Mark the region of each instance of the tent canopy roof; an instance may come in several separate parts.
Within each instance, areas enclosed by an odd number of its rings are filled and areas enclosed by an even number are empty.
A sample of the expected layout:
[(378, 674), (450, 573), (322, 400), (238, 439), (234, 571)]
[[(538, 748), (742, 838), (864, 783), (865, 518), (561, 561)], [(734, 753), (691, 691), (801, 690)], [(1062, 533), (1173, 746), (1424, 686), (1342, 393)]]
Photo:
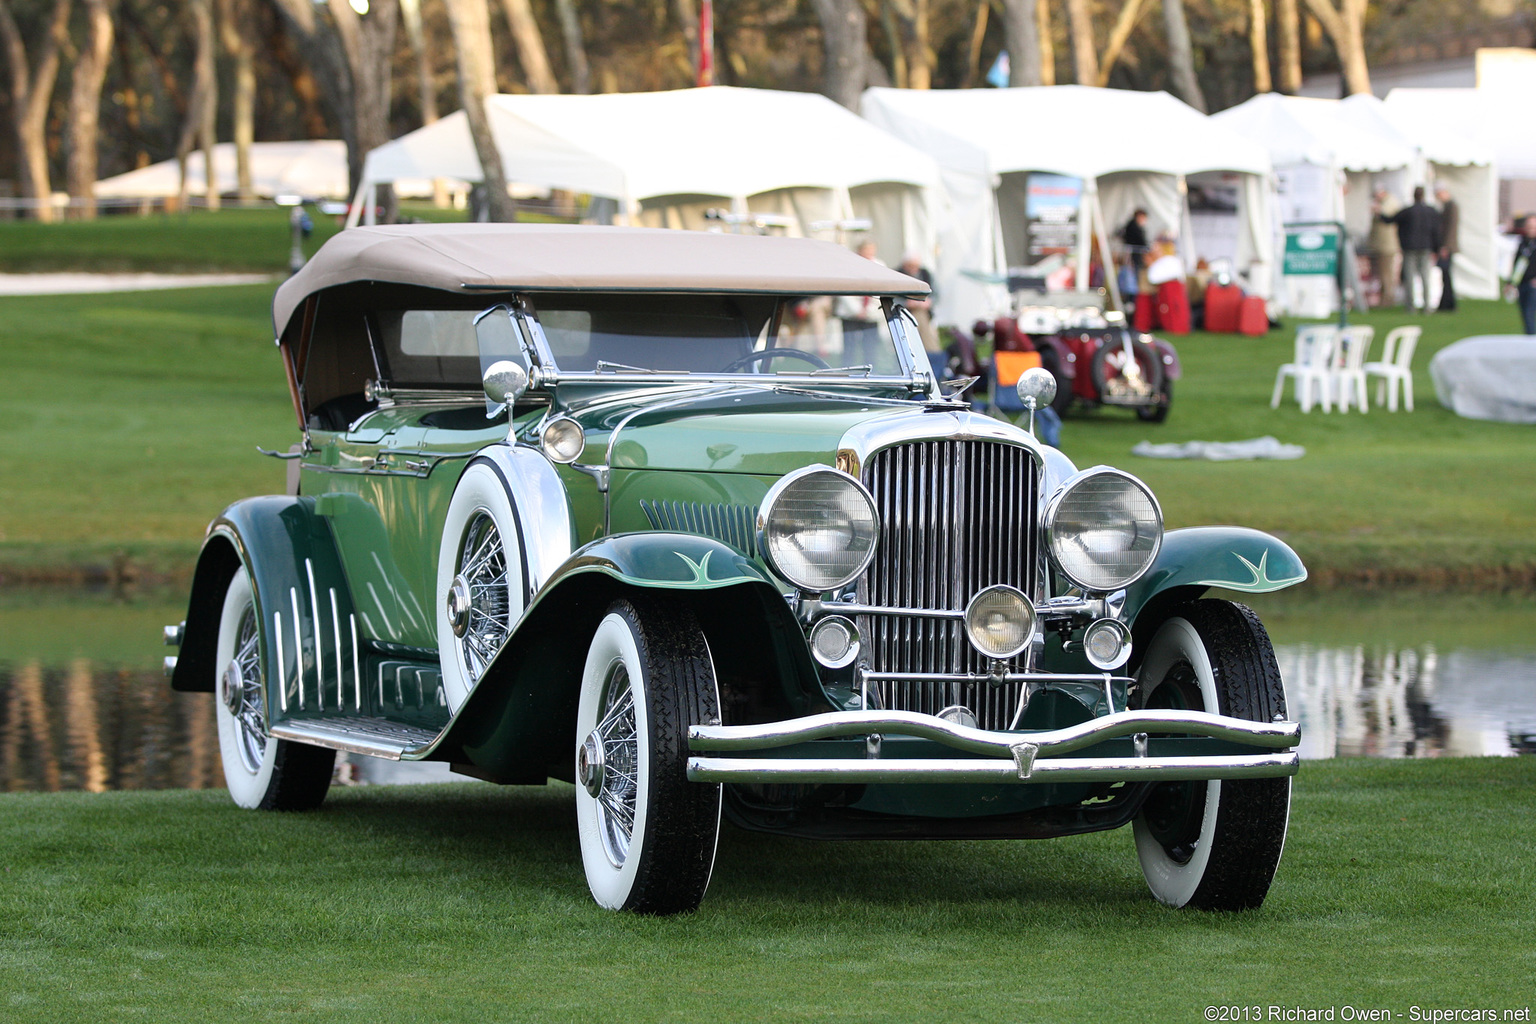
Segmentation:
[(1326, 167), (1337, 166), (1350, 171), (1383, 171), (1409, 167), (1416, 157), (1412, 146), (1388, 126), (1344, 113), (1338, 100), (1290, 96), (1267, 92), (1211, 117), (1214, 121), (1265, 147), (1276, 167), (1304, 164)]
[[(346, 145), (338, 140), (252, 142), (250, 150), (253, 190), (265, 198), (290, 193), (311, 197), (347, 197), (349, 193)], [(100, 197), (148, 198), (176, 196), (180, 189), (180, 175), (177, 162), (173, 159), (97, 181), (95, 191)], [(215, 185), (222, 194), (237, 191), (235, 143), (218, 143), (214, 148)], [(201, 193), (207, 190), (203, 150), (194, 150), (188, 157), (187, 173), (190, 192)]]
[[(847, 188), (881, 181), (931, 187), (939, 182), (934, 160), (818, 94), (724, 87), (659, 92), (591, 95), (497, 95), (486, 101), (492, 128), (509, 181), (635, 201), (667, 195), (742, 196), (793, 187)], [(370, 181), (442, 176), (478, 181), (483, 177), (462, 110), (374, 150), (367, 157), (363, 178)]]
[(1536, 178), (1536, 137), (1520, 127), (1530, 122), (1530, 95), (1489, 88), (1395, 88), (1389, 92), (1384, 102), (1387, 111), (1397, 120), (1414, 124), (1452, 124), (1493, 153), (1500, 178)]
[(873, 123), (896, 130), (950, 167), (985, 176), (1020, 171), (1044, 171), (1088, 179), (1122, 171), (1143, 171), (1175, 175), (1224, 170), (1267, 175), (1272, 166), (1264, 149), (1214, 124), (1212, 120), (1165, 92), (1140, 92), (1067, 85), (1045, 87), (959, 90), (912, 90), (873, 88), (863, 94), (862, 111)]
[(700, 293), (924, 295), (929, 286), (832, 243), (800, 238), (747, 236), (655, 229), (563, 225), (455, 223), (358, 227), (332, 236), (301, 270), (280, 286), (274, 299), (274, 326), (280, 336), (307, 296), (331, 287), (365, 281), (421, 286), (452, 291), (493, 290)]
[(1382, 100), (1371, 94), (1356, 94), (1339, 101), (1340, 112), (1350, 121), (1377, 132), (1395, 134), (1417, 150), (1427, 160), (1436, 164), (1462, 166), (1487, 165), (1494, 159), (1491, 149), (1454, 127), (1454, 121), (1431, 118), (1411, 118), (1388, 107)]

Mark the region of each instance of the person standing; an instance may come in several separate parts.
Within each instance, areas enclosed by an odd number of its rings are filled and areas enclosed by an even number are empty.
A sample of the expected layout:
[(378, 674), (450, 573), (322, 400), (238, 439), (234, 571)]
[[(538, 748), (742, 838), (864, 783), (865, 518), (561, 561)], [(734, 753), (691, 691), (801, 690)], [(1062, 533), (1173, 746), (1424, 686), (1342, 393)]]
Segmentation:
[(1536, 215), (1526, 215), (1521, 226), (1521, 237), (1512, 266), (1510, 285), (1515, 289), (1525, 335), (1536, 335)]
[(1438, 307), (1440, 311), (1455, 311), (1457, 302), (1452, 276), (1454, 258), (1459, 250), (1459, 207), (1447, 188), (1441, 185), (1436, 187), (1435, 195), (1440, 204), (1440, 219), (1441, 237), (1438, 252), (1438, 266), (1441, 274), (1442, 292)]
[[(1427, 314), (1429, 310), (1429, 271), (1440, 243), (1439, 213), (1425, 202), (1425, 189), (1421, 185), (1413, 190), (1413, 204), (1390, 216), (1378, 209), (1375, 213), (1381, 221), (1395, 225), (1403, 255), (1404, 277), (1404, 310), (1412, 314), (1416, 308)], [(1420, 290), (1421, 299), (1416, 305), (1415, 290), (1416, 283)]]
[(1132, 267), (1139, 272), (1145, 264), (1145, 258), (1149, 250), (1149, 242), (1146, 230), (1149, 215), (1145, 209), (1137, 208), (1121, 232), (1121, 240), (1130, 259)]
[(944, 351), (931, 313), (935, 297), (933, 275), (922, 264), (921, 253), (908, 250), (899, 266), (900, 271), (929, 285), (931, 291), (925, 298), (905, 298), (897, 300), (897, 305), (907, 308), (918, 326), (919, 334), (930, 357), (937, 355), (944, 356)]
[[(1399, 264), (1402, 250), (1396, 232), (1391, 224), (1379, 217), (1372, 222), (1368, 237), (1372, 273), (1379, 284), (1379, 293), (1376, 299), (1376, 306), (1385, 307), (1396, 304), (1400, 278)], [(1401, 208), (1401, 203), (1384, 187), (1375, 192), (1375, 203), (1378, 213), (1387, 217), (1395, 216)]]

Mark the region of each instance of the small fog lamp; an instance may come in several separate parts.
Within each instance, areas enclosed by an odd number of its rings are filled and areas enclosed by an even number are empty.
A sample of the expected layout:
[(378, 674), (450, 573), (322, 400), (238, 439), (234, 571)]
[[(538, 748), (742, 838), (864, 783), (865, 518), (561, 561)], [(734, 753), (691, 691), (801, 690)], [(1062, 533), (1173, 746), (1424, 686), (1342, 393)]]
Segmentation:
[(561, 417), (552, 420), (546, 424), (541, 434), (540, 443), (542, 450), (547, 457), (556, 463), (567, 464), (575, 462), (584, 451), (586, 440), (584, 430), (575, 420), (568, 417)]
[(1090, 663), (1102, 670), (1112, 670), (1125, 664), (1131, 652), (1131, 637), (1129, 629), (1122, 622), (1112, 619), (1099, 619), (1090, 624), (1084, 632), (1083, 641), (1084, 652)]
[(968, 637), (977, 650), (987, 657), (1000, 660), (1014, 657), (1028, 645), (1035, 629), (1035, 610), (1026, 595), (1012, 586), (1000, 585), (982, 590), (972, 599), (965, 612), (965, 626)]
[(830, 616), (817, 622), (810, 632), (810, 646), (817, 662), (828, 668), (842, 668), (851, 663), (858, 655), (860, 648), (859, 634), (854, 623), (844, 616)]

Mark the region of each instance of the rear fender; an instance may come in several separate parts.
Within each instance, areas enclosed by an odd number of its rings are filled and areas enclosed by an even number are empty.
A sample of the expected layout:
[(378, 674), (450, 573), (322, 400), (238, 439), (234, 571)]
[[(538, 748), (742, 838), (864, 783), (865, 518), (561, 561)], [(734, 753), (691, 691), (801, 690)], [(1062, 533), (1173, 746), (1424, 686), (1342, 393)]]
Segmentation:
[(262, 663), (266, 668), (269, 720), (276, 721), (299, 709), (336, 707), (343, 694), (352, 695), (357, 683), (358, 649), (354, 608), (327, 520), (315, 514), (312, 497), (265, 496), (245, 499), (227, 508), (210, 525), (194, 576), (183, 640), (171, 682), (176, 691), (213, 692), (220, 667), (215, 664), (218, 633), (226, 586), (243, 564), (251, 576), (256, 612), (262, 624)]
[(1212, 588), (1254, 594), (1274, 592), (1301, 583), (1307, 578), (1307, 570), (1294, 550), (1282, 541), (1261, 531), (1237, 527), (1200, 527), (1169, 531), (1165, 536), (1158, 555), (1149, 571), (1127, 590), (1124, 617), (1132, 624), (1135, 650), (1140, 651), (1172, 607), (1196, 599)]
[(729, 720), (770, 720), (811, 707), (820, 691), (803, 634), (781, 593), (756, 564), (737, 551), (713, 539), (689, 534), (649, 532), (607, 537), (580, 548), (543, 587), (430, 756), (474, 765), (490, 778), (519, 779), (548, 775), (571, 780), (576, 710), (589, 640), (614, 599), (651, 594), (655, 599), (683, 602), (692, 609), (705, 633), (721, 691), (723, 712)]

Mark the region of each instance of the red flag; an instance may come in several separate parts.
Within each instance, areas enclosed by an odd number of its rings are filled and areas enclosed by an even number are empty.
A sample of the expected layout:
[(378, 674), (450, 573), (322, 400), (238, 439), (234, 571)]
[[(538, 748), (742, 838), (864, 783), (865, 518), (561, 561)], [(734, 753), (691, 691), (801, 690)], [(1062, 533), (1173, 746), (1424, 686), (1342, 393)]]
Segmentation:
[(701, 87), (714, 85), (713, 7), (713, 0), (702, 0), (699, 18), (699, 60), (697, 85)]

